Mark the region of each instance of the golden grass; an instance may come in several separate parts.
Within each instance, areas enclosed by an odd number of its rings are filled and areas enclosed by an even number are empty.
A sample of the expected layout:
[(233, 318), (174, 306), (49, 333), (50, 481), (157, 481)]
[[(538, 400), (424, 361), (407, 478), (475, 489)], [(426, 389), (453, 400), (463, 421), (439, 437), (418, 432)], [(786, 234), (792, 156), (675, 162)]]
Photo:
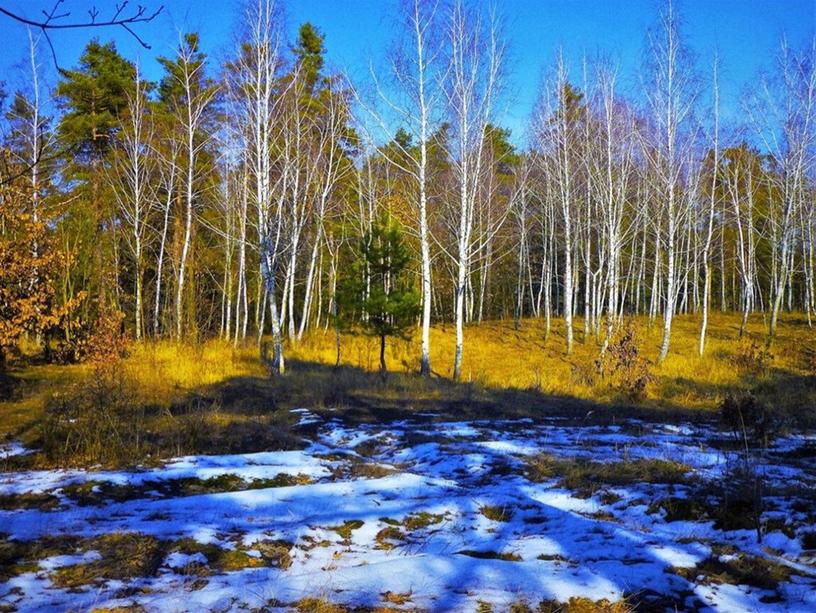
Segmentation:
[(134, 345), (121, 367), (125, 380), (133, 383), (140, 396), (136, 400), (140, 403), (163, 407), (182, 400), (190, 392), (237, 377), (248, 376), (263, 376), (265, 372), (259, 358), (258, 350), (253, 346), (234, 347), (230, 344), (212, 340), (199, 345), (180, 344), (169, 342), (148, 342)]
[[(813, 370), (806, 353), (816, 347), (816, 330), (809, 328), (801, 315), (786, 315), (780, 324), (769, 372), (761, 377), (735, 367), (735, 358), (751, 342), (763, 345), (766, 329), (761, 315), (752, 316), (745, 339), (738, 339), (738, 315), (714, 313), (711, 318), (706, 353), (701, 359), (697, 354), (699, 316), (676, 317), (670, 355), (662, 365), (655, 364), (661, 333), (659, 320), (650, 328), (643, 316), (633, 321), (642, 355), (650, 361), (654, 379), (639, 405), (651, 409), (673, 408), (713, 410), (727, 393), (742, 389), (753, 389), (780, 406), (798, 407), (803, 411), (816, 409), (816, 386), (812, 385)], [(465, 328), (463, 379), (484, 388), (527, 390), (550, 396), (574, 398), (602, 403), (631, 404), (613, 384), (597, 375), (594, 366), (601, 342), (593, 336), (583, 340), (581, 320), (576, 321), (576, 343), (572, 355), (565, 355), (563, 321), (554, 318), (552, 333), (545, 341), (543, 320), (523, 320), (520, 331), (515, 330), (511, 321), (491, 321)], [(237, 348), (215, 339), (195, 346), (167, 341), (136, 344), (117, 367), (133, 405), (162, 409), (183, 403), (206, 389), (228, 381), (265, 380), (266, 371), (252, 342)], [(9, 373), (15, 381), (11, 397), (0, 402), (0, 440), (5, 437), (29, 441), (48, 403), (91, 380), (95, 375), (91, 365), (58, 366), (31, 363), (15, 368)], [(335, 362), (334, 332), (317, 330), (286, 349), (289, 360), (329, 365)], [(378, 340), (348, 333), (342, 337), (341, 364), (373, 373), (378, 369)], [(453, 327), (439, 324), (431, 330), (433, 370), (438, 377), (450, 377), (455, 345)], [(416, 373), (420, 346), (418, 334), (409, 340), (389, 340), (387, 355), (389, 370), (400, 373)], [(394, 393), (432, 402), (450, 392), (449, 386), (412, 385), (402, 380)], [(307, 388), (337, 385), (330, 380), (319, 382), (309, 370), (288, 384)], [(242, 401), (251, 402), (252, 387), (240, 394)], [(285, 390), (271, 391), (277, 399)], [(305, 392), (298, 397), (303, 401), (311, 397)]]
[[(546, 395), (565, 396), (610, 403), (625, 401), (615, 387), (596, 376), (593, 364), (599, 353), (601, 341), (593, 336), (583, 340), (581, 319), (575, 322), (575, 343), (572, 355), (566, 355), (563, 321), (554, 319), (550, 337), (545, 340), (543, 319), (523, 320), (520, 330), (515, 330), (512, 321), (493, 321), (466, 327), (462, 379), (488, 387), (534, 390)], [(659, 319), (650, 327), (645, 316), (632, 319), (643, 357), (650, 361), (655, 382), (649, 386), (643, 404), (652, 407), (668, 406), (710, 410), (715, 408), (726, 393), (760, 383), (734, 366), (734, 358), (748, 344), (754, 342), (761, 346), (765, 339), (765, 325), (760, 314), (751, 317), (745, 338), (739, 339), (739, 319), (737, 315), (716, 313), (711, 316), (704, 358), (698, 356), (699, 315), (678, 316), (674, 321), (670, 352), (663, 364), (656, 364), (662, 332)], [(782, 319), (773, 349), (771, 381), (777, 375), (805, 376), (809, 374), (804, 364), (803, 348), (816, 346), (816, 330), (807, 326), (802, 316), (788, 315)], [(288, 357), (326, 364), (334, 364), (336, 352), (333, 330), (314, 332), (300, 343), (289, 348)], [(378, 369), (378, 341), (369, 337), (345, 335), (342, 340), (341, 363), (370, 371)], [(451, 376), (455, 346), (455, 335), (452, 326), (439, 326), (431, 329), (432, 365), (434, 373), (444, 377)], [(391, 340), (387, 349), (388, 370), (414, 373), (418, 368), (419, 336), (407, 340)], [(810, 395), (816, 407), (816, 391)]]
[[(132, 346), (127, 357), (114, 367), (125, 385), (125, 392), (134, 406), (147, 406), (166, 408), (181, 402), (191, 393), (232, 378), (244, 376), (263, 376), (264, 370), (258, 358), (258, 350), (251, 346), (235, 348), (228, 344), (213, 340), (199, 345), (179, 344), (169, 341), (140, 343)], [(60, 397), (72, 394), (89, 384), (97, 374), (92, 364), (62, 365), (33, 363), (12, 369), (9, 374), (16, 380), (11, 399), (0, 401), (0, 442), (4, 438), (17, 438), (27, 443), (36, 433), (34, 428), (41, 419), (46, 407)]]

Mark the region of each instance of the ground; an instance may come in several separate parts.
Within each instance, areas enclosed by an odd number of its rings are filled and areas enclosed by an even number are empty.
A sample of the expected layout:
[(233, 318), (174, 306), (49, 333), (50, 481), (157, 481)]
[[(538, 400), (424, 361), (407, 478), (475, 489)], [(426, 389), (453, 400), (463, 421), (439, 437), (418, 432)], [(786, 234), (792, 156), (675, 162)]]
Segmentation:
[[(215, 342), (194, 346), (164, 343), (133, 345), (127, 358), (109, 364), (57, 366), (21, 359), (0, 381), (0, 611), (123, 608), (153, 610), (461, 610), (494, 611), (809, 610), (816, 609), (816, 389), (816, 337), (802, 316), (788, 315), (770, 352), (762, 344), (762, 319), (754, 318), (745, 339), (737, 339), (737, 317), (716, 315), (705, 358), (696, 356), (697, 320), (680, 317), (670, 359), (660, 366), (653, 360), (660, 334), (643, 319), (635, 320), (636, 352), (649, 375), (642, 393), (633, 393), (629, 372), (597, 365), (598, 341), (590, 336), (566, 357), (559, 327), (545, 341), (540, 321), (486, 323), (466, 329), (465, 382), (455, 384), (442, 375), (452, 353), (450, 330), (433, 329), (435, 377), (425, 380), (412, 373), (417, 341), (393, 343), (388, 353), (391, 374), (380, 374), (365, 337), (344, 337), (342, 365), (334, 366), (333, 331), (319, 332), (290, 347), (287, 377), (270, 380), (254, 349)], [(753, 423), (735, 429), (720, 417), (727, 398)]]
[[(349, 427), (326, 410), (320, 414), (303, 409), (294, 428), (308, 441), (304, 450), (174, 458), (158, 468), (123, 471), (24, 471), (0, 477), (0, 518), (3, 529), (0, 607), (26, 611), (129, 607), (151, 611), (248, 609), (313, 610), (328, 606), (396, 610), (494, 610), (572, 602), (613, 603), (621, 610), (710, 609), (723, 611), (778, 610), (811, 611), (816, 607), (816, 437), (790, 435), (749, 457), (764, 489), (759, 514), (760, 541), (749, 511), (739, 506), (724, 514), (725, 492), (744, 459), (723, 433), (707, 427), (681, 427), (631, 420), (612, 426), (584, 426), (564, 420), (517, 420), (432, 423), (422, 419)], [(4, 454), (26, 453), (21, 447), (6, 447)]]

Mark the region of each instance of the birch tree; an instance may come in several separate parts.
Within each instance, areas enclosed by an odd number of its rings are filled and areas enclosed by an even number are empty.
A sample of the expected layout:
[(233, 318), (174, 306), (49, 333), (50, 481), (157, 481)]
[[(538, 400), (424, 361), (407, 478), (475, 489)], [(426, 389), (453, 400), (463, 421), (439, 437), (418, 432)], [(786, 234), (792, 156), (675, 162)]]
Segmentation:
[(185, 34), (180, 42), (176, 56), (173, 60), (160, 58), (168, 73), (162, 84), (163, 96), (168, 102), (179, 122), (179, 138), (182, 144), (180, 150), (183, 156), (182, 170), (179, 174), (183, 184), (183, 236), (181, 240), (181, 252), (178, 265), (175, 301), (175, 330), (177, 339), (181, 339), (184, 326), (183, 301), (192, 245), (193, 227), (200, 204), (202, 170), (199, 163), (201, 154), (210, 143), (210, 136), (204, 128), (206, 116), (218, 91), (217, 87), (208, 80), (205, 74), (205, 56), (199, 49), (199, 38), (197, 34)]
[(494, 110), (495, 99), (498, 93), (501, 66), (504, 56), (504, 45), (500, 38), (495, 14), (487, 17), (477, 10), (469, 10), (462, 0), (456, 0), (451, 8), (447, 25), (447, 43), (449, 47), (449, 65), (443, 86), (453, 132), (450, 157), (456, 178), (458, 198), (455, 255), (456, 271), (454, 296), (455, 308), (456, 345), (453, 372), (454, 381), (461, 379), (464, 333), (465, 299), (471, 260), (471, 243), (476, 199), (484, 158), (486, 131)]
[[(415, 184), (416, 226), (420, 246), (421, 333), (420, 374), (427, 377), (431, 375), (430, 346), (430, 330), (432, 299), (431, 242), (428, 206), (429, 155), (428, 150), (430, 136), (439, 126), (441, 98), (439, 64), (441, 58), (440, 39), (434, 32), (440, 27), (440, 9), (438, 0), (403, 0), (400, 11), (400, 35), (389, 58), (388, 67), (395, 86), (396, 93), (387, 92), (375, 71), (370, 71), (379, 97), (388, 112), (394, 113), (417, 139), (416, 151), (406, 149), (397, 138), (388, 139), (399, 147), (399, 156), (385, 156), (397, 168), (411, 177)], [(377, 126), (387, 133), (392, 133), (382, 113), (370, 112)]]
[(816, 135), (816, 38), (799, 54), (783, 39), (777, 62), (777, 72), (772, 76), (764, 76), (749, 110), (753, 125), (762, 143), (772, 159), (776, 172), (768, 174), (780, 199), (778, 211), (770, 220), (775, 241), (774, 274), (771, 291), (771, 313), (768, 334), (768, 344), (773, 342), (786, 289), (790, 282), (797, 219), (808, 197), (807, 181), (813, 168), (814, 142)]
[(649, 35), (648, 40), (651, 81), (647, 86), (646, 94), (653, 124), (654, 146), (645, 149), (659, 181), (662, 212), (665, 222), (665, 233), (657, 238), (665, 245), (666, 257), (666, 284), (663, 296), (663, 336), (657, 362), (665, 360), (670, 346), (672, 323), (678, 295), (678, 236), (686, 211), (684, 207), (681, 193), (684, 167), (683, 163), (692, 142), (687, 130), (695, 101), (694, 74), (688, 50), (684, 46), (681, 36), (679, 16), (671, 0), (661, 12), (657, 26)]
[(712, 69), (713, 114), (712, 147), (710, 162), (710, 177), (708, 205), (704, 219), (705, 236), (701, 258), (704, 272), (703, 281), (702, 316), (698, 347), (698, 354), (702, 357), (704, 353), (709, 314), (709, 310), (711, 287), (711, 247), (718, 201), (719, 157), (720, 159), (719, 142), (719, 58), (715, 56)]
[(135, 321), (135, 336), (138, 341), (144, 335), (144, 307), (143, 303), (144, 257), (148, 239), (149, 221), (154, 199), (151, 186), (154, 164), (150, 149), (153, 138), (151, 120), (148, 114), (145, 86), (141, 80), (140, 70), (136, 67), (136, 91), (129, 93), (125, 125), (120, 135), (119, 150), (116, 154), (111, 176), (115, 196), (123, 219), (128, 227), (124, 237), (133, 258), (134, 271)]

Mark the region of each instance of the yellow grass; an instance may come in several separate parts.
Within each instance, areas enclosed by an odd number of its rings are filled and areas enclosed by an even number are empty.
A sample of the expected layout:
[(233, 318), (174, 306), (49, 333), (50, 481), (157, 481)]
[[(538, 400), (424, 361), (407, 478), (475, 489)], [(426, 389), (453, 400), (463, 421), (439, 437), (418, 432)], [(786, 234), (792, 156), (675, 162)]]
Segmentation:
[[(184, 400), (188, 394), (235, 377), (246, 376), (262, 376), (264, 371), (258, 358), (258, 351), (252, 346), (234, 348), (230, 345), (215, 340), (198, 345), (178, 344), (170, 341), (141, 343), (132, 346), (127, 357), (116, 367), (134, 404), (165, 408)], [(89, 364), (69, 365), (35, 364), (12, 369), (10, 374), (18, 380), (11, 400), (0, 401), (0, 442), (4, 437), (20, 438), (25, 442), (36, 435), (36, 426), (48, 404), (61, 395), (69, 394), (88, 383), (96, 374), (94, 366)]]
[(138, 400), (143, 403), (163, 407), (182, 400), (188, 393), (237, 377), (246, 376), (263, 376), (264, 370), (258, 356), (258, 350), (253, 346), (234, 347), (230, 344), (216, 340), (212, 340), (199, 345), (179, 344), (171, 342), (148, 342), (134, 345), (120, 367), (125, 380), (133, 383), (139, 394)]
[[(550, 336), (544, 340), (544, 320), (531, 319), (522, 321), (520, 330), (516, 331), (512, 321), (497, 321), (468, 326), (465, 331), (463, 378), (487, 387), (533, 389), (545, 394), (612, 402), (620, 400), (619, 393), (604, 380), (588, 385), (581, 373), (594, 373), (593, 363), (600, 351), (600, 340), (592, 336), (583, 340), (583, 322), (577, 319), (574, 327), (576, 340), (572, 355), (566, 356), (563, 321), (554, 319)], [(660, 366), (656, 364), (662, 332), (659, 319), (650, 329), (646, 317), (633, 319), (642, 355), (649, 360), (656, 380), (647, 390), (646, 404), (680, 406), (691, 409), (714, 409), (725, 393), (757, 383), (734, 366), (734, 356), (751, 341), (763, 347), (766, 327), (760, 314), (751, 318), (745, 338), (739, 339), (739, 319), (737, 315), (716, 313), (711, 316), (704, 358), (698, 357), (699, 316), (680, 316), (675, 319), (669, 356)], [(816, 329), (808, 327), (802, 316), (791, 315), (782, 319), (772, 351), (774, 372), (800, 376), (808, 375), (804, 354), (806, 347), (816, 348)], [(341, 363), (369, 370), (378, 368), (378, 340), (359, 336), (345, 335), (342, 339)], [(332, 364), (336, 361), (334, 331), (312, 333), (307, 339), (289, 349), (288, 355), (301, 360)], [(455, 345), (455, 330), (450, 326), (435, 326), (431, 332), (431, 358), (434, 374), (451, 377)], [(390, 340), (387, 354), (388, 370), (409, 372), (418, 370), (420, 339), (416, 335), (409, 340)]]
[[(651, 361), (655, 381), (647, 389), (644, 406), (713, 410), (725, 394), (738, 389), (758, 389), (775, 403), (813, 412), (816, 406), (813, 365), (808, 362), (807, 352), (816, 348), (816, 330), (809, 328), (801, 315), (788, 315), (781, 320), (770, 373), (764, 377), (749, 376), (734, 366), (734, 356), (749, 342), (764, 343), (765, 325), (759, 314), (750, 320), (746, 339), (738, 340), (739, 319), (734, 315), (713, 314), (704, 358), (697, 356), (699, 316), (683, 316), (676, 318), (669, 357), (661, 366), (655, 364), (661, 332), (658, 320), (650, 330), (644, 317), (634, 321), (642, 354)], [(512, 321), (490, 322), (466, 327), (463, 378), (486, 388), (513, 388), (604, 402), (625, 402), (617, 388), (594, 375), (593, 363), (599, 354), (599, 341), (593, 337), (583, 339), (581, 320), (576, 323), (576, 341), (573, 355), (565, 355), (562, 321), (554, 319), (550, 337), (545, 341), (543, 320), (524, 320), (519, 331), (514, 330)], [(119, 367), (133, 403), (162, 408), (184, 401), (189, 395), (230, 380), (246, 377), (264, 378), (266, 372), (253, 343), (238, 348), (215, 340), (198, 345), (177, 344), (169, 341), (134, 345)], [(95, 375), (91, 365), (32, 365), (13, 369), (10, 374), (18, 381), (12, 398), (0, 402), (0, 437), (26, 438), (52, 398), (86, 382)], [(296, 361), (335, 364), (334, 331), (313, 331), (308, 337), (287, 347), (286, 354), (294, 369), (304, 369)], [(342, 364), (373, 372), (378, 368), (378, 340), (349, 334), (342, 336)], [(453, 326), (439, 326), (432, 328), (432, 364), (435, 375), (449, 378), (452, 369), (455, 341)], [(418, 366), (419, 337), (408, 340), (389, 340), (387, 359), (390, 371), (415, 372)], [(311, 375), (305, 370), (293, 385), (310, 386)], [(437, 392), (417, 387), (416, 394)]]

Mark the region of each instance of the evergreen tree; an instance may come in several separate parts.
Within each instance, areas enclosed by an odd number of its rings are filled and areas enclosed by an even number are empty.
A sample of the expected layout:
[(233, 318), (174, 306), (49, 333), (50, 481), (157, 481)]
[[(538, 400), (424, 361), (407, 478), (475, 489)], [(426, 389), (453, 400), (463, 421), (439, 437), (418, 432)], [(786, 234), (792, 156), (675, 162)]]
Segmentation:
[(59, 125), (60, 135), (66, 145), (74, 149), (74, 156), (80, 165), (92, 165), (103, 157), (111, 147), (116, 135), (121, 128), (121, 117), (127, 108), (128, 96), (135, 94), (135, 66), (119, 54), (113, 42), (102, 44), (95, 40), (89, 43), (80, 59), (79, 66), (76, 70), (63, 71), (63, 80), (57, 85), (57, 94), (65, 112)]
[(409, 329), (416, 324), (420, 306), (419, 295), (413, 283), (413, 273), (409, 270), (410, 256), (404, 241), (402, 227), (394, 218), (387, 214), (374, 224), (361, 240), (350, 275), (342, 287), (339, 296), (344, 319), (357, 318), (363, 330), (369, 334), (380, 338), (380, 369), (386, 371), (385, 351), (387, 336), (405, 338)]
[(70, 153), (66, 156), (63, 174), (75, 200), (61, 223), (61, 228), (76, 251), (74, 277), (68, 284), (90, 289), (102, 306), (118, 300), (117, 224), (114, 200), (104, 179), (110, 164), (109, 154), (122, 127), (122, 118), (127, 109), (128, 100), (135, 92), (135, 66), (120, 55), (112, 42), (103, 44), (94, 39), (87, 46), (76, 69), (64, 71), (56, 90), (63, 113), (58, 126), (58, 132), (64, 146)]
[(324, 36), (318, 29), (309, 22), (305, 22), (300, 27), (296, 44), (292, 49), (297, 63), (303, 72), (308, 91), (312, 92), (317, 84), (323, 68), (325, 51)]

